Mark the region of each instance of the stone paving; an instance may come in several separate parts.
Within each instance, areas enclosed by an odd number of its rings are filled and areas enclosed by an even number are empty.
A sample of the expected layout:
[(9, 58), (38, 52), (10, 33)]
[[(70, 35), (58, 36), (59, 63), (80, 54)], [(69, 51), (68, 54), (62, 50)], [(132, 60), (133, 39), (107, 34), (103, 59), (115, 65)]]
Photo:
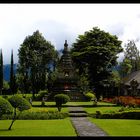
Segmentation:
[(70, 112), (74, 111), (76, 113), (77, 110), (77, 115), (78, 117), (71, 117), (71, 119), (72, 123), (76, 130), (78, 136), (94, 136), (92, 137), (97, 136), (107, 136), (107, 133), (106, 133), (101, 129), (95, 125), (96, 124), (90, 122), (87, 117), (79, 117), (78, 113), (78, 112), (83, 110), (82, 107), (69, 107), (69, 110)]

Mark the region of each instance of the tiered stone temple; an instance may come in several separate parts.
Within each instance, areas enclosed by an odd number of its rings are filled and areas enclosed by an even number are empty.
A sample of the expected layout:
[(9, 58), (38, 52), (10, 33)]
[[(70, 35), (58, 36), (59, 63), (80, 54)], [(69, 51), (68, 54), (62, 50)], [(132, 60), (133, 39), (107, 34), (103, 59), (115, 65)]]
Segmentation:
[(68, 94), (72, 100), (76, 100), (80, 98), (78, 86), (78, 77), (73, 66), (72, 60), (70, 54), (68, 47), (67, 40), (65, 40), (64, 48), (63, 53), (60, 59), (58, 66), (58, 75), (56, 81), (54, 82), (52, 90), (53, 90), (53, 96), (54, 94), (63, 93)]

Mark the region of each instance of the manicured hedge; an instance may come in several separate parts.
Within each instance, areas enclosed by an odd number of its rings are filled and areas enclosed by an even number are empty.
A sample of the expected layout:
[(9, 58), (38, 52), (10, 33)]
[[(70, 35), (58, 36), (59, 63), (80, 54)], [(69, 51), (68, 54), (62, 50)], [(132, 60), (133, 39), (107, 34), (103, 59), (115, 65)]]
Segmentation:
[(96, 114), (92, 114), (91, 116), (96, 118), (103, 119), (140, 119), (140, 111), (125, 111), (123, 112), (109, 113), (103, 113), (103, 114), (99, 112), (96, 112)]
[[(32, 112), (26, 111), (28, 112), (22, 112), (17, 119), (18, 120), (43, 120), (58, 119), (63, 119), (67, 117), (68, 117), (68, 113), (61, 113), (57, 111), (53, 111), (43, 112)], [(12, 119), (12, 115), (2, 115), (4, 116), (0, 119), (6, 120), (4, 119)]]

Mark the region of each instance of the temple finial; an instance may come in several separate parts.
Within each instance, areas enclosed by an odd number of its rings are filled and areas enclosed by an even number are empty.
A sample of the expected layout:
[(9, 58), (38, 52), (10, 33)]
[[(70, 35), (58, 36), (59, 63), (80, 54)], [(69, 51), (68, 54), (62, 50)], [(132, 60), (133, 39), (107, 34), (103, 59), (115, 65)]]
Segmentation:
[(64, 47), (67, 48), (68, 44), (67, 45), (67, 40), (65, 40), (65, 42)]
[(68, 51), (68, 47), (67, 40), (65, 40), (64, 47), (64, 51), (68, 52), (66, 51)]

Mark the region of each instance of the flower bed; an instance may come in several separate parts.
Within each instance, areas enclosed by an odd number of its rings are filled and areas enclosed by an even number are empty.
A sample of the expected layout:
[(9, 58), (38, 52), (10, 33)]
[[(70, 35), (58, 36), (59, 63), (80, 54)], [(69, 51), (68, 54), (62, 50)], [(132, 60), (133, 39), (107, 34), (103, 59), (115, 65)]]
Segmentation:
[(140, 98), (136, 97), (128, 96), (117, 96), (119, 97), (109, 98), (104, 98), (103, 101), (106, 102), (114, 103), (118, 105), (127, 106), (136, 107), (140, 107)]

